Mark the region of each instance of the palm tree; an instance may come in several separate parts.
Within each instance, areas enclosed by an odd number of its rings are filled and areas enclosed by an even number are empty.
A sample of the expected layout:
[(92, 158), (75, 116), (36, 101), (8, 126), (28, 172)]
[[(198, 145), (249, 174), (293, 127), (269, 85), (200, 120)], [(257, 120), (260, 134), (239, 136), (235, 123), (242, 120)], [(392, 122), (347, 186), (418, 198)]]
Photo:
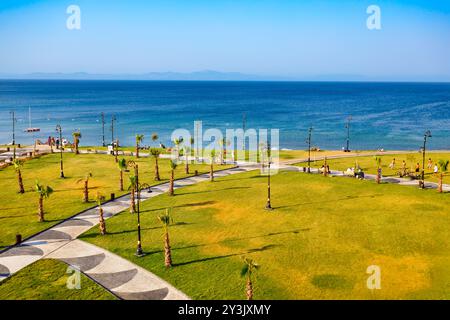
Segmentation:
[(144, 139), (144, 135), (142, 134), (136, 134), (136, 138), (135, 136), (136, 142), (136, 158), (139, 158), (139, 152), (140, 144), (143, 140)]
[(43, 202), (44, 198), (49, 198), (49, 196), (53, 193), (53, 189), (51, 187), (42, 185), (39, 184), (39, 181), (36, 181), (35, 186), (35, 191), (38, 193), (39, 197), (39, 204), (38, 211), (39, 221), (42, 222), (44, 221), (44, 211)]
[(173, 223), (173, 221), (171, 215), (171, 210), (167, 209), (164, 215), (162, 215), (158, 216), (158, 220), (162, 223), (164, 230), (164, 241), (165, 263), (165, 267), (169, 269), (172, 265), (171, 250), (169, 238), (169, 230), (168, 232), (169, 225)]
[(155, 175), (154, 180), (159, 181), (160, 181), (159, 167), (158, 160), (161, 153), (161, 150), (157, 148), (151, 148), (150, 151), (150, 153), (153, 157), (155, 161)]
[(120, 171), (120, 181), (119, 188), (120, 186), (120, 191), (123, 191), (123, 171), (126, 170), (127, 167), (127, 163), (125, 159), (123, 157), (122, 159), (118, 161), (118, 167)]
[(328, 176), (328, 168), (327, 159), (325, 156), (324, 161), (323, 170), (324, 168), (323, 173), (324, 176)]
[(228, 145), (230, 144), (228, 140), (224, 137), (219, 143), (222, 148), (221, 155), (220, 153), (221, 159), (220, 157), (220, 162), (223, 166), (225, 164), (227, 148)]
[(156, 142), (159, 138), (158, 134), (156, 133), (152, 133), (151, 138), (153, 142)]
[(182, 137), (180, 138), (174, 139), (174, 141), (173, 141), (176, 147), (177, 156), (177, 160), (179, 158), (180, 154), (180, 146), (183, 142), (184, 141)]
[(169, 191), (169, 195), (172, 196), (174, 195), (174, 172), (177, 167), (177, 162), (173, 160), (170, 160), (171, 173), (170, 180)]
[(128, 189), (130, 192), (130, 213), (135, 213), (136, 211), (135, 195), (136, 189), (136, 185), (137, 177), (135, 176), (130, 176), (129, 179), (129, 183)]
[(89, 202), (89, 185), (88, 187), (89, 180), (93, 175), (89, 171), (84, 178), (85, 179), (81, 179), (77, 180), (77, 183), (84, 182), (83, 195), (83, 202), (85, 202), (85, 203)]
[(20, 160), (16, 158), (13, 162), (14, 167), (17, 174), (18, 183), (19, 187), (19, 193), (23, 194), (25, 192), (24, 189), (22, 176), (21, 169), (23, 166), (23, 161)]
[(259, 268), (259, 265), (255, 263), (252, 259), (248, 258), (243, 258), (244, 262), (244, 265), (241, 271), (241, 275), (242, 277), (246, 277), (246, 292), (247, 300), (253, 300), (253, 289), (252, 276), (254, 271)]
[(439, 172), (440, 170), (439, 177), (438, 192), (441, 193), (443, 192), (443, 177), (445, 172), (447, 172), (449, 164), (449, 160), (439, 160), (438, 164), (439, 166)]
[(191, 148), (187, 146), (184, 147), (185, 161), (185, 173), (188, 174), (189, 174), (189, 157), (191, 150)]
[(377, 167), (376, 180), (377, 184), (380, 184), (381, 182), (381, 159), (382, 161), (381, 157), (376, 157), (378, 156), (374, 157), (375, 161), (376, 161)]
[(103, 235), (107, 234), (106, 233), (106, 226), (104, 218), (104, 212), (102, 207), (102, 203), (105, 199), (106, 198), (99, 193), (97, 193), (96, 202), (97, 200), (99, 215), (99, 225), (100, 233)]
[(74, 148), (75, 154), (79, 154), (79, 148), (78, 150), (79, 144), (79, 140), (80, 140), (82, 136), (80, 132), (78, 131), (74, 132), (72, 134), (74, 141)]
[(214, 163), (216, 155), (216, 152), (214, 148), (210, 153), (210, 181), (213, 182), (214, 180)]

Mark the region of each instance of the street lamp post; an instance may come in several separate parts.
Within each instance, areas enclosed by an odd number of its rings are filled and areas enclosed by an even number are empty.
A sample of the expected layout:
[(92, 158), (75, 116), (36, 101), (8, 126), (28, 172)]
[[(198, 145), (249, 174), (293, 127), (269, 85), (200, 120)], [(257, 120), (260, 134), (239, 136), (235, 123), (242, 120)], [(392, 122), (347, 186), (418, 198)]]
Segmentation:
[(139, 177), (138, 164), (133, 161), (129, 161), (127, 165), (134, 168), (135, 180), (135, 188), (136, 196), (137, 204), (136, 202), (137, 221), (137, 225), (138, 239), (137, 243), (136, 256), (141, 257), (139, 256), (143, 256), (143, 252), (141, 242), (141, 235), (140, 214), (140, 201), (141, 185), (139, 182)]
[(17, 120), (15, 116), (15, 111), (11, 111), (12, 119), (12, 136), (13, 154), (13, 158), (15, 161), (16, 157), (16, 150), (15, 133), (15, 124)]
[(311, 171), (311, 146), (312, 132), (313, 128), (311, 126), (308, 131), (308, 137), (307, 141), (308, 145), (308, 167), (307, 172), (310, 173)]
[(271, 147), (269, 143), (267, 146), (267, 150), (268, 168), (268, 174), (267, 172), (268, 180), (268, 186), (267, 201), (265, 209), (270, 210), (272, 210), (273, 209), (271, 205), (271, 193), (270, 178), (271, 174), (270, 170), (271, 162)]
[(425, 187), (425, 161), (426, 147), (427, 139), (432, 137), (431, 132), (428, 130), (427, 130), (424, 135), (423, 152), (423, 160), (422, 167), (421, 182), (420, 184), (422, 189), (426, 188)]
[(346, 145), (346, 149), (343, 151), (347, 152), (350, 152), (349, 144), (350, 142), (350, 123), (352, 119), (352, 118), (350, 115), (347, 119), (346, 130), (347, 128), (347, 134)]
[(114, 121), (116, 121), (117, 120), (115, 116), (116, 115), (112, 115), (111, 120), (111, 140), (112, 142), (110, 143), (114, 143)]
[(60, 151), (60, 178), (65, 178), (63, 170), (63, 151), (62, 134), (62, 130), (61, 125), (58, 124), (56, 127), (56, 131), (59, 133), (59, 137), (60, 145), (59, 143)]
[(102, 111), (101, 115), (102, 127), (102, 145), (104, 148), (106, 144), (105, 143), (105, 121), (104, 114)]

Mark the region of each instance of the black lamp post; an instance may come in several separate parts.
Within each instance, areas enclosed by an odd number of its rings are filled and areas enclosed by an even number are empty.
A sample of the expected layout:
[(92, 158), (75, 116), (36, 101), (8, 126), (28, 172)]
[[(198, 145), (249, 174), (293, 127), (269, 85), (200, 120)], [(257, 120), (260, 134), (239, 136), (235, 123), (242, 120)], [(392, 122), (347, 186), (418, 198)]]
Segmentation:
[(105, 121), (104, 114), (102, 111), (101, 115), (102, 127), (102, 145), (104, 148), (106, 144), (105, 143)]
[(423, 152), (423, 159), (422, 168), (422, 172), (421, 179), (422, 177), (421, 184), (421, 188), (424, 189), (425, 187), (425, 161), (426, 147), (427, 139), (432, 137), (431, 132), (428, 130), (427, 130), (424, 135)]
[(13, 159), (16, 159), (16, 150), (15, 133), (15, 124), (17, 120), (15, 116), (15, 111), (11, 111), (12, 121), (12, 136), (13, 154)]
[(136, 256), (140, 257), (143, 256), (143, 252), (141, 242), (141, 236), (140, 215), (140, 201), (141, 185), (139, 182), (139, 177), (138, 164), (133, 161), (129, 161), (127, 166), (135, 168), (134, 169), (135, 179), (135, 189), (134, 187), (137, 197), (136, 195), (137, 204), (136, 202), (137, 221), (137, 225), (138, 239), (137, 243)]
[(110, 143), (114, 143), (114, 122), (118, 119), (116, 119), (115, 115), (112, 115), (111, 120), (111, 140), (112, 142)]
[(347, 152), (350, 152), (349, 144), (350, 142), (350, 123), (352, 119), (352, 118), (350, 115), (347, 119), (346, 130), (347, 128), (347, 134), (346, 145), (346, 149), (343, 151)]
[(62, 130), (61, 125), (58, 124), (56, 127), (56, 131), (59, 133), (60, 149), (60, 178), (65, 178), (63, 170), (63, 151), (62, 134)]
[(271, 163), (271, 147), (269, 143), (267, 146), (267, 150), (268, 168), (268, 174), (267, 172), (268, 180), (268, 186), (267, 201), (265, 209), (270, 210), (272, 210), (273, 209), (271, 205), (271, 194), (270, 179), (271, 173), (270, 169)]
[(308, 147), (308, 167), (307, 172), (310, 173), (311, 171), (311, 152), (312, 132), (313, 128), (311, 126), (308, 131), (308, 137), (307, 141)]

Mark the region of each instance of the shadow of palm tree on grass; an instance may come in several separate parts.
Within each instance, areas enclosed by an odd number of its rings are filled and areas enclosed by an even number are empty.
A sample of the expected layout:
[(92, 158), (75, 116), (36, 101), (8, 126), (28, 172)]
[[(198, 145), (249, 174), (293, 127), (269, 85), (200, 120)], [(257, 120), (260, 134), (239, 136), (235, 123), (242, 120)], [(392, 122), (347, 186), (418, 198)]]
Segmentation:
[(179, 266), (188, 265), (190, 264), (204, 262), (214, 260), (227, 258), (236, 256), (240, 256), (251, 253), (264, 251), (269, 250), (275, 247), (277, 247), (277, 245), (271, 244), (258, 248), (250, 249), (244, 252), (237, 253), (225, 255), (210, 257), (194, 260), (179, 263), (173, 264), (174, 267)]
[[(191, 207), (202, 206), (211, 205), (216, 203), (216, 201), (204, 201), (202, 202), (198, 202), (185, 204), (173, 206), (170, 208), (178, 208)], [(141, 213), (148, 212), (152, 212), (159, 211), (167, 209), (167, 207), (160, 207), (162, 208), (149, 209), (145, 210), (141, 210)]]
[(341, 198), (324, 201), (323, 200), (307, 202), (299, 203), (290, 205), (280, 206), (273, 206), (274, 209), (278, 209), (294, 207), (298, 206), (311, 205), (328, 203), (332, 202), (331, 203), (343, 201), (356, 200), (362, 198), (372, 198), (370, 199), (383, 196), (383, 194), (373, 194), (375, 195), (370, 195), (360, 196), (354, 195), (346, 196), (345, 198)]

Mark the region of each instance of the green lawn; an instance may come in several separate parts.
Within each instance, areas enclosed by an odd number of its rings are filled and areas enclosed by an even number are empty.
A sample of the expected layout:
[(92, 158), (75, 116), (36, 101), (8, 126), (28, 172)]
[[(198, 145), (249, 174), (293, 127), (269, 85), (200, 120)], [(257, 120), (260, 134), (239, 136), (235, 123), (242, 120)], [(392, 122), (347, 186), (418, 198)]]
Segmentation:
[(81, 278), (80, 289), (68, 289), (67, 284), (67, 280), (74, 273), (67, 273), (68, 269), (67, 265), (56, 260), (43, 259), (36, 262), (28, 266), (9, 278), (0, 283), (0, 300), (113, 300), (117, 298), (87, 277), (81, 274)]
[[(380, 156), (382, 160), (381, 162), (382, 168), (382, 175), (387, 177), (390, 176), (398, 176), (398, 173), (401, 169), (403, 160), (405, 160), (407, 169), (414, 171), (417, 163), (419, 163), (422, 168), (422, 154), (417, 152), (415, 153), (388, 155), (384, 155)], [(368, 157), (357, 157), (334, 159), (328, 159), (327, 162), (329, 165), (331, 170), (335, 170), (344, 171), (348, 168), (355, 167), (358, 165), (367, 173), (375, 174), (377, 170), (376, 163), (373, 155)], [(436, 182), (438, 181), (438, 177), (434, 174), (432, 168), (430, 171), (427, 167), (429, 157), (433, 160), (433, 165), (440, 160), (450, 160), (450, 153), (428, 153), (426, 156), (425, 168), (426, 180)], [(319, 161), (314, 161), (311, 166), (318, 168), (322, 166), (324, 162), (323, 160)], [(394, 157), (396, 160), (396, 164), (393, 169), (389, 168), (390, 163), (391, 163)], [(447, 174), (444, 178), (444, 183), (450, 183), (450, 175)], [(307, 163), (299, 163), (300, 166), (304, 166)]]
[[(95, 195), (99, 192), (109, 198), (110, 194), (114, 192), (117, 196), (126, 192), (119, 192), (119, 170), (113, 156), (106, 155), (86, 154), (76, 155), (68, 152), (64, 157), (64, 171), (66, 179), (59, 179), (59, 154), (50, 154), (25, 162), (22, 171), (26, 194), (18, 194), (18, 186), (15, 169), (11, 166), (0, 170), (0, 222), (2, 226), (0, 234), (0, 249), (15, 242), (15, 235), (19, 233), (25, 238), (53, 225), (71, 216), (84, 209), (94, 206)], [(38, 201), (38, 194), (33, 190), (36, 178), (43, 184), (52, 186), (54, 192), (49, 199), (44, 200), (44, 208), (46, 212), (46, 222), (39, 223), (37, 215)], [(154, 176), (154, 158), (140, 158), (136, 161), (139, 165), (140, 181), (155, 185)], [(90, 172), (94, 175), (90, 180), (90, 203), (82, 203), (82, 197), (83, 183), (77, 182)], [(170, 178), (169, 160), (160, 159), (160, 175), (164, 182)], [(208, 172), (210, 167), (206, 165), (191, 165), (191, 171)], [(183, 163), (177, 167), (175, 177), (180, 178), (185, 176)], [(128, 185), (128, 173), (124, 173), (125, 189)], [(124, 157), (128, 159), (136, 159), (129, 157)], [(222, 168), (222, 165), (215, 168)]]
[[(433, 191), (388, 184), (378, 185), (374, 182), (289, 172), (284, 172), (272, 177), (272, 201), (275, 211), (264, 211), (266, 196), (266, 179), (256, 171), (227, 177), (177, 190), (175, 197), (161, 195), (143, 203), (142, 226), (143, 249), (148, 254), (140, 259), (134, 256), (136, 240), (136, 216), (125, 211), (107, 221), (108, 236), (100, 236), (96, 227), (82, 235), (81, 239), (105, 248), (130, 260), (162, 277), (194, 299), (245, 299), (245, 279), (240, 277), (241, 256), (253, 257), (262, 267), (256, 272), (255, 299), (450, 299), (450, 238), (447, 233), (450, 228), (449, 210), (450, 196)], [(167, 207), (173, 207), (174, 224), (170, 231), (174, 267), (167, 271), (164, 266), (162, 229), (156, 217)], [(381, 267), (381, 290), (371, 291), (365, 286), (369, 275), (365, 272), (370, 264)]]

